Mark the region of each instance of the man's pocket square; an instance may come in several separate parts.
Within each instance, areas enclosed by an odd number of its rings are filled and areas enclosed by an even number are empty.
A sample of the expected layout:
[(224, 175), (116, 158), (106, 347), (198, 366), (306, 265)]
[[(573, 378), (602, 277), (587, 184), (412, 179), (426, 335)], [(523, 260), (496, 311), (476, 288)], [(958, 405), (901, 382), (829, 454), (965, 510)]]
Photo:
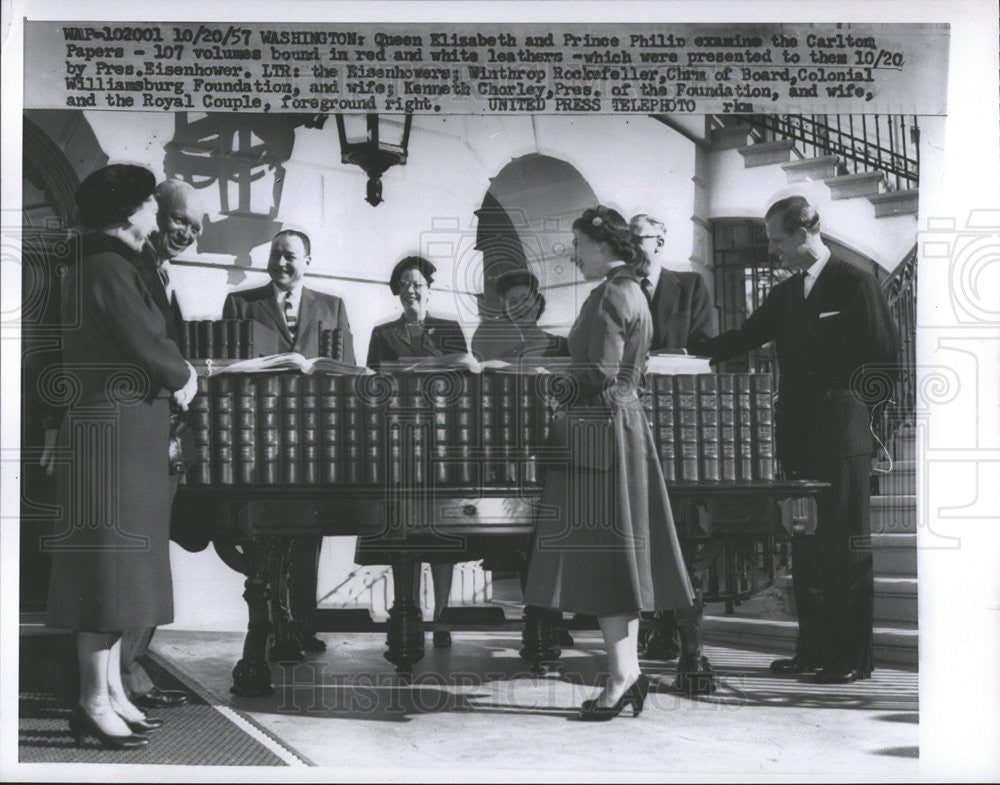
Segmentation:
[(819, 314), (819, 318), (825, 318), (835, 316), (840, 314), (840, 311), (833, 311), (829, 312), (823, 312)]

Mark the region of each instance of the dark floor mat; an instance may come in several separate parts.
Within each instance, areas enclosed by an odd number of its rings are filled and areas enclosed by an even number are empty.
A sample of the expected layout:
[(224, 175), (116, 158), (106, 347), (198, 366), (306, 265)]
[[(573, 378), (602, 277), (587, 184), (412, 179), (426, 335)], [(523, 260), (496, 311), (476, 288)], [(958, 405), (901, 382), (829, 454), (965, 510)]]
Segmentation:
[(77, 748), (67, 727), (75, 690), (71, 675), (75, 670), (72, 635), (42, 633), (22, 636), (20, 641), (19, 760), (23, 763), (87, 763), (275, 766), (288, 765), (284, 760), (222, 713), (196, 695), (164, 669), (151, 661), (147, 669), (160, 689), (181, 689), (190, 693), (191, 699), (186, 705), (149, 713), (165, 720), (164, 727), (150, 733), (150, 745), (136, 750), (106, 750), (92, 737), (85, 738), (83, 747)]

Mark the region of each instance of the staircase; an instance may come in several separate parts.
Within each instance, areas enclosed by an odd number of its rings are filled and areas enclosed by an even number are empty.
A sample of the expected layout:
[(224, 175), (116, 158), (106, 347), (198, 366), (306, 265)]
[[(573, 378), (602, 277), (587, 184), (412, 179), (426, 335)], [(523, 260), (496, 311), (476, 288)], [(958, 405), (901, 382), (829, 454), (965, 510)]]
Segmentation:
[[(769, 138), (774, 132), (762, 133), (754, 121), (740, 122), (735, 118), (724, 118), (725, 125), (714, 124), (708, 135), (702, 179), (708, 207), (701, 217), (709, 220), (760, 216), (767, 202), (797, 193), (807, 197), (820, 213), (824, 236), (844, 243), (877, 263), (884, 273), (892, 272), (915, 243), (919, 191), (915, 184), (914, 162), (897, 150), (891, 153), (873, 145), (878, 155), (866, 152), (859, 161), (853, 151), (857, 140), (851, 137), (852, 144), (833, 145), (842, 154), (832, 154), (821, 148), (817, 139)], [(863, 165), (883, 158), (883, 154), (897, 165), (892, 172), (880, 170), (874, 164), (869, 171)], [(912, 179), (899, 175), (900, 168)]]
[[(871, 497), (871, 548), (873, 552), (875, 580), (874, 615), (875, 622), (874, 639), (876, 664), (916, 665), (918, 661), (918, 604), (916, 511), (915, 438), (913, 430), (904, 428), (896, 434), (892, 451), (895, 457), (890, 470), (889, 462), (876, 464), (876, 468), (888, 473), (878, 473), (878, 493)], [(737, 607), (733, 615), (725, 615), (721, 603), (707, 606), (703, 629), (706, 642), (784, 653), (794, 653), (797, 627), (795, 620), (791, 575), (779, 575), (772, 585)]]

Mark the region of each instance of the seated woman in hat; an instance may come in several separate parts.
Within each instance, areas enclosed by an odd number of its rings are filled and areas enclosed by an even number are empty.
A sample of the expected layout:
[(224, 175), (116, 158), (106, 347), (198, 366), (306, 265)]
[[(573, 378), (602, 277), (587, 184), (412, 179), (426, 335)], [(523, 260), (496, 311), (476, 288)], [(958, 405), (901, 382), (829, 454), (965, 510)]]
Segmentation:
[(567, 338), (543, 331), (537, 323), (545, 309), (545, 297), (539, 290), (539, 280), (527, 270), (513, 270), (501, 274), (496, 281), (496, 289), (503, 311), (503, 318), (498, 325), (481, 325), (473, 339), (473, 352), (479, 360), (498, 359), (513, 363), (526, 358), (569, 357)]

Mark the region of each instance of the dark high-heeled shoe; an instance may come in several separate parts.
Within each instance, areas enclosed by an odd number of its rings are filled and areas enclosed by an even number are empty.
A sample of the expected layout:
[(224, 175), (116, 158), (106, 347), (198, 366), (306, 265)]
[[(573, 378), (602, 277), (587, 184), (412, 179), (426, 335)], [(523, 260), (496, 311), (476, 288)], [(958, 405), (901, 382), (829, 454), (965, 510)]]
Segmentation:
[(645, 699), (648, 692), (648, 679), (644, 674), (640, 674), (637, 678), (622, 695), (615, 704), (609, 707), (599, 706), (596, 699), (585, 701), (581, 708), (579, 718), (583, 721), (608, 721), (618, 716), (628, 706), (632, 707), (634, 717), (639, 715), (643, 708)]
[(84, 737), (89, 735), (96, 737), (101, 744), (110, 749), (132, 749), (148, 745), (149, 740), (146, 736), (133, 734), (126, 736), (118, 736), (105, 733), (97, 724), (96, 720), (78, 704), (73, 710), (69, 719), (69, 729), (74, 738), (77, 747), (82, 747)]

